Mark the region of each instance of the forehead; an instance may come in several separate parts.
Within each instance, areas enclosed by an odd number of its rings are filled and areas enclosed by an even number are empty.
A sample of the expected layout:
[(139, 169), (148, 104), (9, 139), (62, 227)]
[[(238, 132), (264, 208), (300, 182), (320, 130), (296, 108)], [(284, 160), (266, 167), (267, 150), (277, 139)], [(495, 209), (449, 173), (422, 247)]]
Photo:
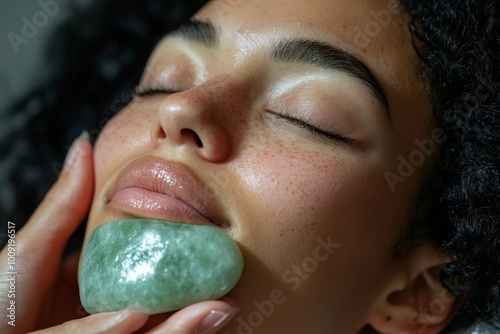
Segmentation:
[(407, 79), (415, 80), (418, 76), (419, 60), (413, 47), (408, 25), (410, 18), (397, 0), (237, 0), (216, 0), (211, 2), (195, 16), (201, 20), (209, 20), (234, 36), (247, 37), (253, 34), (259, 34), (260, 36), (285, 34), (289, 37), (307, 37), (333, 44), (351, 53), (365, 62), (375, 74), (378, 70), (393, 84), (403, 74), (407, 74)]
[(374, 68), (383, 65), (393, 67), (399, 58), (399, 65), (413, 69), (418, 60), (412, 46), (411, 39), (408, 29), (409, 16), (404, 12), (402, 7), (397, 0), (240, 0), (216, 0), (211, 2), (197, 14), (197, 19), (208, 20), (219, 26), (224, 30), (242, 36), (253, 34), (270, 35), (284, 33), (289, 37), (305, 37), (321, 40), (335, 45), (358, 56), (370, 58)]
[(396, 110), (393, 121), (397, 132), (399, 128), (409, 138), (416, 138), (428, 129), (432, 118), (426, 79), (422, 74), (420, 61), (414, 48), (408, 26), (410, 18), (398, 0), (213, 0), (196, 15), (197, 19), (211, 22), (221, 30), (221, 39), (233, 40), (243, 48), (266, 43), (266, 39), (287, 38), (308, 38), (331, 44), (352, 54), (366, 65), (381, 84), (387, 94), (392, 109)]

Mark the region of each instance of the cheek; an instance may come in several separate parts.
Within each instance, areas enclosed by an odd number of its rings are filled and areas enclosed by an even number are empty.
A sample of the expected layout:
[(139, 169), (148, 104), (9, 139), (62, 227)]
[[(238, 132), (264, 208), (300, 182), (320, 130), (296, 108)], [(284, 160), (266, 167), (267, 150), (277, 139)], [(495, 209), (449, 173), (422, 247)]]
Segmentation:
[[(275, 268), (288, 267), (309, 254), (320, 236), (330, 236), (337, 242), (347, 245), (364, 244), (368, 247), (382, 249), (393, 236), (394, 226), (398, 220), (398, 206), (387, 205), (393, 197), (385, 183), (382, 164), (377, 161), (343, 152), (339, 149), (339, 154), (286, 148), (267, 151), (246, 164), (247, 168), (243, 178), (244, 188), (248, 189), (248, 195), (244, 199), (244, 219), (251, 223), (252, 227), (245, 230), (242, 238), (262, 261), (274, 263)], [(291, 263), (285, 263), (278, 257), (273, 259), (273, 254), (286, 254)], [(364, 256), (354, 248), (350, 256), (363, 258)], [(269, 252), (269, 244), (273, 248), (273, 252)]]
[[(329, 171), (336, 166), (327, 166), (317, 154), (292, 152), (272, 152), (258, 159), (259, 163), (250, 168), (249, 176), (245, 180), (250, 188), (259, 194), (262, 210), (270, 213), (270, 221), (276, 222), (276, 227), (299, 226), (312, 224), (320, 213), (319, 207), (332, 206), (333, 202), (334, 190), (338, 185), (336, 179), (329, 177), (333, 174)], [(283, 221), (285, 217), (289, 221)], [(325, 201), (326, 197), (330, 200)]]
[[(316, 152), (308, 152), (304, 150), (292, 149), (288, 148), (268, 151), (249, 165), (244, 181), (252, 194), (259, 193), (258, 197), (254, 196), (253, 205), (259, 208), (251, 208), (266, 215), (266, 229), (272, 229), (281, 236), (292, 237), (299, 235), (316, 234), (331, 222), (343, 218), (338, 216), (332, 217), (332, 213), (338, 214), (350, 210), (353, 204), (352, 200), (360, 190), (360, 185), (367, 184), (363, 180), (367, 174), (364, 166), (354, 166), (349, 158)], [(252, 203), (252, 199), (248, 197), (248, 203)]]
[[(356, 300), (369, 291), (359, 288), (376, 285), (382, 277), (381, 272), (394, 237), (394, 226), (397, 222), (398, 211), (404, 205), (388, 205), (392, 196), (383, 178), (383, 159), (365, 155), (358, 155), (336, 147), (330, 151), (310, 150), (300, 144), (296, 146), (287, 144), (280, 147), (269, 144), (253, 148), (246, 152), (247, 159), (239, 163), (242, 182), (238, 210), (241, 214), (239, 221), (244, 225), (238, 240), (246, 250), (246, 268), (245, 285), (263, 287), (259, 290), (253, 289), (248, 299), (265, 298), (269, 292), (277, 288), (286, 292), (290, 302), (286, 308), (292, 313), (302, 314), (304, 304), (319, 304), (345, 315), (345, 309), (357, 308)], [(316, 249), (326, 241), (331, 241), (339, 246), (332, 255), (314, 262)], [(295, 271), (306, 263), (314, 265), (307, 273)], [(368, 285), (363, 281), (367, 276), (373, 279), (372, 285)], [(360, 296), (352, 297), (353, 291), (359, 291)]]
[(142, 113), (138, 110), (131, 108), (126, 108), (109, 121), (101, 133), (95, 145), (95, 161), (96, 183), (98, 189), (104, 180), (119, 166), (130, 161), (130, 159), (138, 156), (139, 152), (143, 152), (146, 145), (150, 144), (150, 130), (153, 119), (152, 113)]
[[(261, 197), (268, 204), (263, 204), (268, 210), (273, 211), (275, 216), (280, 217), (290, 211), (297, 215), (303, 222), (309, 222), (317, 219), (310, 219), (323, 215), (327, 216), (332, 209), (349, 205), (349, 200), (356, 193), (366, 186), (366, 180), (370, 172), (370, 166), (358, 162), (354, 159), (340, 154), (335, 154), (287, 148), (282, 150), (268, 152), (254, 161), (259, 162), (252, 165), (245, 180), (248, 186), (261, 193)], [(276, 211), (277, 207), (282, 209)]]

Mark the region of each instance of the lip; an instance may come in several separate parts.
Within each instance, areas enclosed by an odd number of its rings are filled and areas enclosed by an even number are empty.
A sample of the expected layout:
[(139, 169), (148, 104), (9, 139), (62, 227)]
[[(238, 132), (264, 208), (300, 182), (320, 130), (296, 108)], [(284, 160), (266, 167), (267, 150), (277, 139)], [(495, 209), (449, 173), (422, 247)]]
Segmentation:
[(123, 212), (143, 218), (156, 219), (184, 223), (225, 227), (227, 224), (221, 220), (213, 209), (207, 197), (204, 193), (202, 185), (182, 167), (158, 158), (146, 157), (134, 161), (125, 167), (119, 174), (109, 197), (108, 205)]

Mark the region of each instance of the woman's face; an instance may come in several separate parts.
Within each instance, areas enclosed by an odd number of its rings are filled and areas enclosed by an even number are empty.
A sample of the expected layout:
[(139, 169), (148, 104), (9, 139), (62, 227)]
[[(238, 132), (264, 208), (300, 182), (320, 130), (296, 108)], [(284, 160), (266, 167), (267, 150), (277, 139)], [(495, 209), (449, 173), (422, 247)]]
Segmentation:
[(417, 147), (413, 141), (429, 138), (431, 126), (430, 106), (407, 27), (408, 19), (394, 1), (380, 0), (221, 0), (211, 2), (195, 16), (198, 22), (164, 39), (155, 50), (145, 70), (139, 89), (153, 92), (137, 98), (108, 123), (95, 146), (96, 189), (87, 234), (100, 225), (111, 220), (140, 217), (195, 224), (207, 224), (222, 229), (238, 243), (244, 255), (245, 267), (241, 280), (230, 294), (242, 311), (228, 328), (227, 332), (293, 333), (355, 333), (365, 325), (396, 266), (392, 248), (411, 218), (418, 189), (419, 171), (393, 186), (386, 180), (386, 172), (397, 173), (401, 157), (407, 158)]

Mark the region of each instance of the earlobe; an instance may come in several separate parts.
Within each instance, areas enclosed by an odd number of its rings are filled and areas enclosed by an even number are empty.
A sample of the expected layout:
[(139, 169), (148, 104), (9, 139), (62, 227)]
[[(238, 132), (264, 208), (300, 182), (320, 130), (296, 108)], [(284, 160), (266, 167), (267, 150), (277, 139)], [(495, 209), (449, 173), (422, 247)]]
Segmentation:
[(438, 333), (445, 328), (451, 319), (454, 312), (455, 298), (439, 283), (438, 274), (440, 266), (443, 262), (440, 252), (431, 246), (421, 246), (412, 250), (408, 256), (401, 260), (399, 272), (389, 284), (378, 305), (371, 316), (369, 325), (379, 333), (388, 334), (433, 334)]

